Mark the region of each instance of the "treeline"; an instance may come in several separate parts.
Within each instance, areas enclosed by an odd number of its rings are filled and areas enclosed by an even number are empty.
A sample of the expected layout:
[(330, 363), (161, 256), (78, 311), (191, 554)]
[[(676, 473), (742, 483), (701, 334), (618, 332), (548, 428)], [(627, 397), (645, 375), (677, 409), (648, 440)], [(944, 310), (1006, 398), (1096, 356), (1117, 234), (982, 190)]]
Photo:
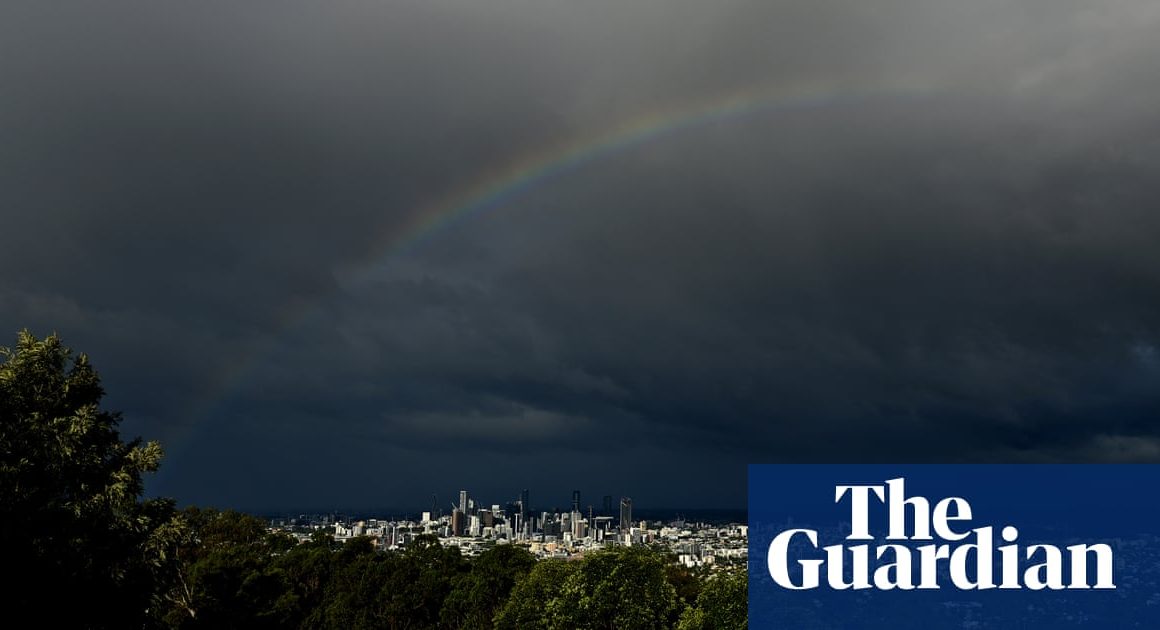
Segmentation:
[(660, 552), (642, 547), (624, 547), (593, 553), (576, 560), (539, 560), (521, 546), (501, 544), (468, 559), (455, 547), (443, 547), (435, 536), (422, 535), (401, 551), (378, 551), (367, 537), (338, 543), (325, 531), (302, 545), (286, 534), (267, 532), (263, 521), (239, 513), (190, 509), (181, 516), (191, 527), (187, 541), (174, 550), (177, 563), (156, 611), (156, 622), (167, 628), (245, 628), (534, 629), (625, 628), (738, 629), (746, 626), (746, 584), (743, 570), (713, 576), (699, 575), (671, 562)]
[(398, 551), (377, 551), (369, 539), (357, 538), (340, 545), (325, 531), (303, 544), (287, 534), (270, 532), (263, 520), (235, 512), (191, 508), (179, 512), (171, 499), (142, 500), (144, 475), (158, 468), (162, 452), (157, 444), (122, 440), (117, 429), (121, 416), (100, 408), (104, 392), (87, 356), (74, 354), (55, 336), (40, 339), (24, 331), (13, 348), (0, 348), (0, 540), (7, 586), (0, 590), (0, 605), (9, 620), (51, 628), (216, 628), (557, 629), (746, 628), (746, 579), (743, 571), (706, 577), (669, 562), (663, 553), (640, 547), (614, 548), (573, 560), (536, 560), (525, 548), (500, 544), (471, 559), (425, 535)]

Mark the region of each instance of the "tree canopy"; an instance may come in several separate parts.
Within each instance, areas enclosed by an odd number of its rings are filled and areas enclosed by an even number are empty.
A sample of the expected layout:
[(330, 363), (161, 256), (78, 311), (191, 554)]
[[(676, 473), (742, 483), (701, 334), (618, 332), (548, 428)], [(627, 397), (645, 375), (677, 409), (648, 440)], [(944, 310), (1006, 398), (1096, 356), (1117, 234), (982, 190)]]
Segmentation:
[[(160, 526), (171, 521), (174, 509), (170, 501), (141, 501), (144, 474), (156, 470), (162, 457), (160, 446), (135, 439), (123, 442), (117, 428), (120, 415), (100, 408), (104, 393), (97, 374), (84, 354), (74, 355), (55, 334), (40, 340), (27, 331), (19, 333), (15, 347), (0, 349), (0, 494), (0, 544), (5, 551), (6, 569), (16, 578), (11, 600), (16, 607), (36, 612), (33, 617), (50, 626), (79, 627), (139, 627), (153, 602), (151, 584), (156, 580), (163, 558), (155, 553), (159, 542), (154, 535)], [(60, 593), (69, 593), (70, 605), (60, 606)]]
[(748, 610), (748, 576), (744, 569), (732, 571), (711, 577), (705, 583), (693, 606), (686, 608), (679, 619), (678, 630), (743, 630), (747, 628)]
[(547, 560), (539, 562), (526, 577), (517, 584), (506, 604), (495, 617), (496, 627), (502, 629), (537, 628), (547, 630), (598, 630), (623, 628), (646, 629), (672, 627), (672, 615), (678, 606), (676, 590), (669, 581), (661, 555), (645, 547), (618, 547), (590, 554), (577, 561)]

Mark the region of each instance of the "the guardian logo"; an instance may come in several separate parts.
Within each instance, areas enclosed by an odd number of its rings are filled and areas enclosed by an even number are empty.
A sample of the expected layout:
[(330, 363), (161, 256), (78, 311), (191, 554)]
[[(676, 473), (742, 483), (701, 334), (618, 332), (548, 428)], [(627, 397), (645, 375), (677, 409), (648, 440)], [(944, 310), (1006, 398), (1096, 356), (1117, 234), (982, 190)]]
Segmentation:
[[(834, 485), (834, 503), (849, 506), (850, 532), (840, 543), (819, 547), (819, 531), (805, 528), (787, 529), (771, 539), (767, 555), (769, 575), (778, 586), (791, 590), (819, 589), (824, 579), (830, 589), (929, 590), (951, 587), (964, 590), (1006, 589), (1053, 590), (1114, 589), (1112, 548), (1106, 544), (1072, 544), (1063, 549), (1051, 544), (1019, 545), (1019, 531), (1014, 525), (973, 527), (971, 504), (963, 497), (946, 497), (934, 502), (923, 496), (906, 497), (904, 478), (899, 477), (878, 485)], [(886, 517), (885, 531), (871, 531), (872, 510), (877, 510), (875, 523)], [(881, 538), (885, 544), (870, 544)]]

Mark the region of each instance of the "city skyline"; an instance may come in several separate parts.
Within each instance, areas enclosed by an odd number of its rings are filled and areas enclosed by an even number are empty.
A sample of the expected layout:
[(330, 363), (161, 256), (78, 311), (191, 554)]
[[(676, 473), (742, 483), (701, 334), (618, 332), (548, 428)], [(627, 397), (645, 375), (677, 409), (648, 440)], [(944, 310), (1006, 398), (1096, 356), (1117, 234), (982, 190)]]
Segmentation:
[[(440, 499), (440, 493), (433, 493), (425, 504), (393, 505), (388, 499), (378, 503), (370, 502), (363, 505), (320, 505), (292, 504), (260, 507), (242, 506), (234, 509), (262, 516), (290, 516), (296, 514), (320, 514), (369, 516), (374, 515), (398, 517), (405, 516), (415, 516), (427, 513), (437, 516), (450, 516), (454, 510), (459, 510), (458, 496), (464, 492), (471, 511), (490, 510), (495, 506), (520, 512), (524, 509), (520, 498), (525, 495), (523, 489), (512, 498), (502, 497), (480, 497), (467, 490), (462, 489), (448, 494), (455, 499), (451, 501)], [(584, 515), (591, 513), (619, 518), (621, 502), (626, 499), (632, 504), (631, 510), (645, 514), (652, 518), (671, 518), (689, 515), (737, 515), (746, 513), (746, 506), (720, 507), (709, 507), (690, 505), (659, 505), (651, 504), (639, 505), (632, 497), (617, 495), (603, 495), (600, 502), (581, 502), (578, 512)], [(553, 496), (560, 493), (550, 493), (549, 498), (540, 503), (532, 501), (528, 503), (533, 514), (543, 513), (566, 514), (576, 510), (570, 500), (558, 501)], [(614, 497), (615, 501), (603, 502)]]

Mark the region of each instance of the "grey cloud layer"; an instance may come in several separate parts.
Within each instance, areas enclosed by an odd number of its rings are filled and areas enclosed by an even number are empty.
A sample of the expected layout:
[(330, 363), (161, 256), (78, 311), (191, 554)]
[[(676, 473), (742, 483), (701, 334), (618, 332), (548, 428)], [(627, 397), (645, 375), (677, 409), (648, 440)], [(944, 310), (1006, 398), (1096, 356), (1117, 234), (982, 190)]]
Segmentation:
[[(6, 237), (0, 252), (0, 327), (57, 331), (94, 358), (130, 430), (172, 445), (157, 491), (188, 501), (248, 504), (422, 502), (429, 492), (474, 480), (485, 494), (579, 486), (594, 494), (636, 492), (647, 503), (740, 503), (745, 462), (776, 460), (1156, 460), (1160, 291), (1156, 66), (1158, 9), (1150, 2), (690, 2), (503, 2), (202, 3), (186, 6), (7, 3), (0, 13), (0, 198)], [(756, 113), (684, 130), (611, 155), (534, 187), (502, 207), (441, 230), (414, 251), (385, 257), (381, 247), (422, 207), (518, 156), (605, 129), (629, 117), (754, 86), (790, 86), (812, 81), (834, 84), (837, 97), (814, 108)], [(384, 468), (427, 470), (424, 482), (382, 474)], [(358, 481), (336, 488), (315, 478), (321, 469)], [(680, 473), (699, 457), (709, 464), (703, 476)]]

